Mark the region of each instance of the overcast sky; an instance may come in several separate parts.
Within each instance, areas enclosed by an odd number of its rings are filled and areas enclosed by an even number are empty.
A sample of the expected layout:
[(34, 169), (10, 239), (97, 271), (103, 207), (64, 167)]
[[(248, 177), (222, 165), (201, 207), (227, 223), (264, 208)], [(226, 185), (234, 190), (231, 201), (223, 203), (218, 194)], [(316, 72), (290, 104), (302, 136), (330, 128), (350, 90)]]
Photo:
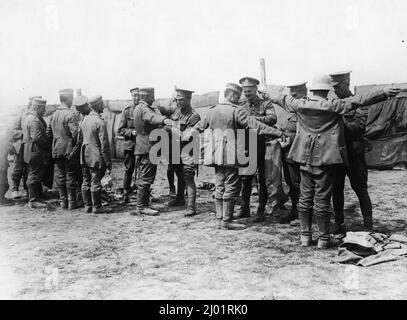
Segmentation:
[(407, 82), (407, 0), (300, 0), (294, 1), (272, 0), (207, 0), (203, 1), (179, 0), (166, 1), (162, 0), (29, 0), (0, 0), (0, 106), (3, 110), (17, 104), (25, 104), (29, 95), (41, 94), (51, 103), (58, 102), (58, 90), (62, 88), (81, 88), (85, 95), (102, 94), (105, 99), (128, 99), (130, 88), (137, 86), (152, 86), (156, 88), (156, 97), (170, 96), (175, 85), (188, 87), (199, 93), (222, 89), (227, 82), (236, 82), (244, 75), (260, 77), (259, 58), (265, 58), (268, 84), (284, 84), (308, 80), (316, 73), (327, 73), (345, 69), (352, 69), (352, 84)]

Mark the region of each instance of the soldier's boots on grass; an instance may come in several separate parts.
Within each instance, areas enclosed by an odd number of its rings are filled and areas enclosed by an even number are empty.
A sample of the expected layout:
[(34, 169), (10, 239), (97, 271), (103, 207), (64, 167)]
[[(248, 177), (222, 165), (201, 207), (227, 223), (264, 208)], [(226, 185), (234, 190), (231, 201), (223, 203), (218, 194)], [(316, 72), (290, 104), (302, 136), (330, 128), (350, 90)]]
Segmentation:
[(172, 197), (172, 199), (176, 198), (176, 191), (175, 186), (170, 186), (169, 195), (171, 199)]
[(92, 211), (92, 203), (91, 194), (90, 190), (82, 190), (82, 197), (84, 205), (84, 209), (85, 213), (91, 213)]
[(102, 207), (101, 202), (101, 191), (99, 190), (100, 191), (91, 192), (92, 204), (92, 213), (96, 214), (111, 213), (112, 211), (112, 209), (110, 208)]
[(226, 230), (241, 230), (246, 229), (247, 226), (243, 224), (239, 223), (232, 222), (233, 213), (234, 211), (235, 201), (233, 200), (223, 200), (223, 205), (222, 212), (223, 218), (221, 222), (221, 229)]
[(149, 200), (148, 198), (150, 194), (150, 192), (148, 188), (139, 186), (138, 188), (137, 197), (137, 204), (136, 211), (129, 213), (132, 215), (140, 215), (157, 216), (159, 215), (159, 211), (153, 209), (148, 206)]
[(341, 242), (341, 241), (330, 236), (330, 219), (329, 215), (327, 216), (315, 216), (318, 227), (318, 232), (319, 234), (317, 244), (317, 248), (320, 249), (326, 249), (334, 246), (338, 246)]
[(248, 188), (243, 188), (242, 193), (241, 202), (241, 206), (239, 211), (234, 218), (237, 219), (245, 218), (249, 218), (250, 216), (250, 196), (251, 190)]
[(42, 209), (47, 208), (47, 205), (46, 204), (41, 202), (39, 197), (40, 193), (40, 187), (37, 185), (29, 185), (28, 188), (29, 194), (29, 198), (28, 207), (32, 209)]
[(256, 216), (254, 216), (251, 220), (251, 222), (256, 223), (264, 222), (266, 220), (265, 217), (265, 205), (261, 204), (259, 204), (259, 206), (257, 210)]
[(76, 192), (76, 206), (77, 208), (81, 208), (84, 207), (84, 204), (81, 190), (79, 188)]
[(220, 230), (223, 217), (223, 199), (216, 199), (215, 197), (215, 212), (216, 218), (218, 222), (218, 227)]

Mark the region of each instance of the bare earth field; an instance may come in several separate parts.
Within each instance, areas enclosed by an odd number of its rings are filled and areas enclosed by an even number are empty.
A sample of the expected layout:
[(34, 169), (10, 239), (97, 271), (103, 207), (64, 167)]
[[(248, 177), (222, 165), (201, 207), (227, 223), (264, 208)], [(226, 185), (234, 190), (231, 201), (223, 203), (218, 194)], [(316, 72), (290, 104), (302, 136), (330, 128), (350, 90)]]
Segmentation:
[[(279, 214), (268, 216), (266, 223), (252, 225), (244, 231), (223, 231), (216, 228), (211, 191), (198, 190), (198, 216), (186, 219), (180, 211), (171, 211), (167, 209), (158, 217), (130, 216), (133, 206), (116, 206), (114, 214), (104, 215), (85, 214), (79, 209), (70, 212), (57, 209), (57, 201), (50, 201), (50, 210), (29, 210), (23, 201), (14, 206), (0, 208), (0, 298), (33, 299), (407, 299), (407, 258), (365, 268), (337, 264), (333, 262), (338, 250), (318, 251), (314, 246), (304, 249), (299, 246), (299, 226), (278, 225)], [(407, 227), (407, 171), (396, 170), (392, 171), (370, 171), (369, 186), (373, 204), (376, 230), (387, 234), (398, 233), (406, 235)], [(347, 226), (352, 231), (361, 230), (362, 222), (357, 200), (347, 181), (346, 192)], [(160, 166), (154, 188), (154, 195), (163, 195), (159, 202), (165, 204), (168, 200), (165, 166)], [(212, 181), (213, 169), (201, 166), (198, 181)], [(113, 173), (117, 179), (121, 174), (121, 163), (115, 163)], [(256, 210), (257, 196), (252, 200), (252, 213)], [(119, 186), (119, 178), (115, 183)]]

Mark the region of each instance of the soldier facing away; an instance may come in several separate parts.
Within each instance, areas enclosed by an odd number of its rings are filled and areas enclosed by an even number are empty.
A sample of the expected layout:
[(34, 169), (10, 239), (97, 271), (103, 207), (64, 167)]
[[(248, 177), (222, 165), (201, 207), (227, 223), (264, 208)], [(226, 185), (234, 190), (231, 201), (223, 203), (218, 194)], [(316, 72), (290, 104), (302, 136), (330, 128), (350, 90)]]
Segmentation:
[(76, 144), (79, 122), (78, 116), (75, 111), (71, 108), (73, 100), (73, 89), (63, 89), (59, 93), (61, 103), (51, 117), (47, 129), (48, 140), (52, 140), (52, 157), (55, 162), (55, 170), (56, 184), (58, 189), (60, 200), (60, 208), (72, 210), (77, 207), (77, 173), (78, 163), (73, 159), (69, 159), (69, 155)]
[(92, 212), (96, 214), (111, 212), (111, 208), (102, 208), (101, 197), (102, 187), (101, 180), (107, 171), (110, 172), (112, 168), (111, 156), (106, 124), (101, 114), (103, 111), (103, 103), (102, 96), (98, 95), (89, 99), (89, 103), (91, 111), (83, 120), (79, 127), (79, 134), (78, 138), (81, 143), (80, 160), (82, 167), (83, 182), (82, 185), (82, 194), (85, 207), (85, 212), (89, 213)]
[(330, 246), (338, 244), (330, 235), (330, 219), (331, 209), (330, 204), (335, 176), (335, 172), (338, 166), (348, 162), (343, 130), (343, 115), (353, 109), (363, 106), (367, 106), (384, 100), (388, 97), (396, 95), (399, 91), (398, 89), (387, 89), (374, 92), (362, 99), (353, 97), (342, 99), (331, 99), (327, 98), (329, 92), (332, 88), (331, 80), (328, 75), (321, 75), (314, 78), (310, 89), (313, 93), (312, 97), (297, 99), (287, 95), (281, 94), (271, 97), (271, 101), (279, 105), (288, 111), (297, 113), (298, 120), (297, 134), (287, 158), (300, 164), (301, 174), (301, 193), (298, 208), (300, 223), (301, 246), (310, 246), (312, 239), (311, 225), (312, 221), (312, 212), (314, 212), (318, 228), (318, 240), (317, 245), (319, 249), (325, 249)]
[[(238, 141), (237, 136), (237, 129), (255, 130), (256, 136), (265, 135), (275, 138), (284, 137), (282, 131), (267, 125), (256, 119), (256, 116), (249, 114), (243, 109), (238, 107), (238, 103), (242, 90), (238, 84), (228, 83), (224, 94), (225, 98), (224, 102), (210, 107), (207, 114), (203, 120), (194, 127), (201, 132), (207, 129), (210, 130), (210, 139), (205, 140), (204, 149), (209, 150), (209, 153), (215, 152), (215, 155), (210, 155), (210, 161), (203, 164), (215, 167), (215, 190), (214, 194), (215, 200), (216, 217), (219, 223), (219, 227), (223, 229), (238, 230), (244, 229), (246, 225), (232, 222), (235, 203), (241, 188), (241, 176), (239, 176), (239, 166), (246, 165), (238, 162), (238, 155), (244, 153), (244, 141)], [(229, 133), (234, 131), (234, 137)], [(214, 142), (213, 152), (211, 146)]]

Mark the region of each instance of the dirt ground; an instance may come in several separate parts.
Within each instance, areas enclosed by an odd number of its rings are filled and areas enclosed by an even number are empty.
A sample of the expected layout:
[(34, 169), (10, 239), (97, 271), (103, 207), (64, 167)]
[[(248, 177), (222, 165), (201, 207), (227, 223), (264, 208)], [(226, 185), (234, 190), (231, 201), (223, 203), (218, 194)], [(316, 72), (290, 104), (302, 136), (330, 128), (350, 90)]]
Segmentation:
[[(13, 207), (0, 207), (0, 298), (33, 299), (407, 299), (407, 258), (366, 268), (342, 265), (332, 262), (337, 253), (336, 249), (320, 251), (313, 247), (304, 249), (299, 246), (299, 226), (279, 225), (278, 219), (283, 210), (268, 217), (265, 223), (253, 225), (242, 231), (223, 231), (216, 228), (211, 191), (199, 190), (198, 205), (199, 214), (191, 218), (184, 217), (180, 207), (175, 212), (167, 209), (158, 217), (131, 216), (134, 206), (116, 206), (114, 213), (107, 215), (84, 214), (80, 209), (68, 212), (57, 209), (57, 200), (50, 201), (50, 210), (29, 210), (23, 200)], [(402, 170), (388, 171), (370, 171), (369, 186), (374, 208), (375, 227), (378, 232), (407, 234), (406, 214), (407, 170)], [(346, 183), (346, 223), (351, 231), (361, 230), (362, 222), (357, 199)], [(163, 195), (159, 201), (164, 204), (169, 200), (164, 166), (160, 166), (154, 188), (154, 195)], [(198, 181), (212, 181), (213, 168), (201, 167)], [(115, 163), (113, 174), (119, 179), (121, 163)], [(252, 201), (252, 213), (256, 210), (257, 196)]]

